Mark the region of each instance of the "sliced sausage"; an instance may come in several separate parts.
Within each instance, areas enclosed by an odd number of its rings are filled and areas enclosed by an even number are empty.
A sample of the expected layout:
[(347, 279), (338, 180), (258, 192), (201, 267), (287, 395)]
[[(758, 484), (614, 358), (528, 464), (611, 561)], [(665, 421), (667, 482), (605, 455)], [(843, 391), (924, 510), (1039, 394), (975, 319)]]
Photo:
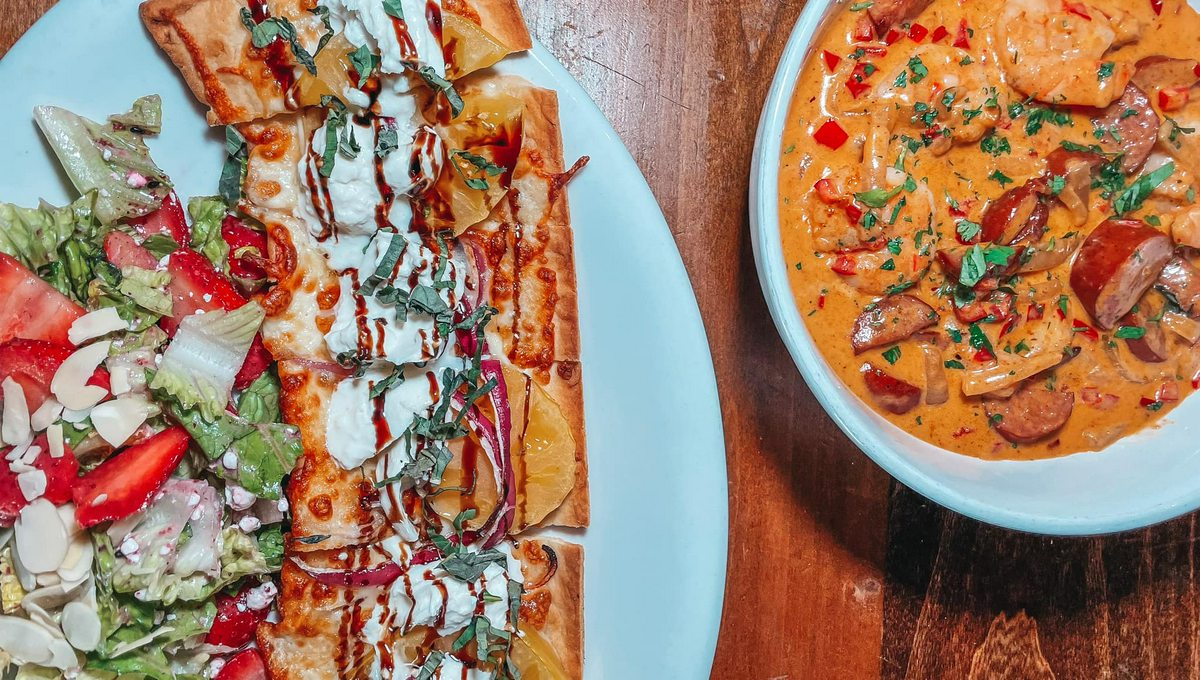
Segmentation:
[(937, 322), (939, 318), (935, 310), (922, 300), (914, 296), (902, 294), (887, 297), (871, 305), (860, 314), (854, 324), (851, 339), (855, 354), (859, 354), (869, 349), (898, 342)]
[(1036, 243), (1045, 231), (1049, 210), (1045, 196), (1047, 190), (1046, 181), (1040, 178), (1009, 190), (987, 205), (981, 218), (980, 237), (982, 241), (1006, 245), (1018, 243)]
[(1034, 443), (1055, 433), (1065, 425), (1072, 412), (1075, 399), (1073, 391), (1051, 391), (1043, 380), (1025, 381), (1008, 399), (988, 399), (984, 401), (984, 410), (997, 432), (1008, 441), (1020, 444)]
[(1200, 83), (1200, 62), (1193, 59), (1186, 59), (1155, 55), (1140, 59), (1136, 64), (1136, 71), (1131, 81), (1147, 93), (1164, 90), (1187, 90)]
[(1107, 132), (1101, 141), (1102, 146), (1114, 152), (1122, 153), (1121, 168), (1128, 175), (1142, 166), (1150, 154), (1157, 140), (1160, 124), (1159, 116), (1152, 107), (1149, 98), (1142, 89), (1131, 83), (1126, 88), (1121, 98), (1100, 111), (1092, 120), (1093, 125)]
[(889, 29), (896, 25), (909, 21), (917, 16), (927, 7), (932, 4), (932, 0), (876, 0), (867, 11), (879, 37), (883, 37)]
[(1158, 288), (1171, 296), (1179, 305), (1182, 310), (1190, 316), (1200, 315), (1200, 271), (1187, 260), (1181, 257), (1174, 257), (1163, 267), (1156, 284)]
[(1126, 338), (1125, 341), (1131, 353), (1141, 361), (1149, 363), (1160, 363), (1166, 361), (1169, 356), (1166, 336), (1161, 326), (1157, 321), (1150, 322), (1151, 315), (1155, 310), (1150, 309), (1151, 304), (1147, 298), (1143, 298), (1136, 309), (1122, 317), (1119, 325), (1123, 326), (1143, 329), (1143, 335), (1138, 338)]
[(1167, 235), (1138, 220), (1130, 219), (1109, 219), (1097, 226), (1083, 243), (1071, 269), (1070, 284), (1078, 299), (1100, 328), (1110, 330), (1121, 317), (1128, 313), (1158, 277), (1164, 266), (1172, 257), (1172, 242)]
[(921, 399), (921, 390), (916, 386), (892, 376), (870, 363), (865, 363), (861, 369), (868, 390), (874, 400), (881, 408), (898, 415), (906, 413), (918, 405)]

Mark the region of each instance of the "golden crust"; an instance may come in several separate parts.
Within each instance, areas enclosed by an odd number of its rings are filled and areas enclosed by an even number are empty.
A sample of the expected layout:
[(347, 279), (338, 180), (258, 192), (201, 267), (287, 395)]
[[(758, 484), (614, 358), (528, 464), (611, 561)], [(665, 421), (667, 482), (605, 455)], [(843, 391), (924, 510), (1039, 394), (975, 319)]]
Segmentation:
[(538, 588), (529, 590), (522, 599), (521, 627), (533, 626), (557, 653), (560, 661), (569, 678), (583, 678), (584, 642), (583, 580), (584, 554), (582, 546), (557, 539), (533, 539), (522, 540), (518, 545), (519, 555), (536, 557), (543, 552), (542, 545), (549, 547), (556, 555), (557, 567), (549, 581)]
[(289, 560), (284, 563), (280, 577), (281, 582), (279, 599), (281, 620), (276, 623), (263, 623), (256, 632), (256, 638), (268, 668), (269, 677), (275, 680), (324, 680), (337, 676), (336, 661), (339, 650), (339, 631), (343, 611), (349, 605), (345, 589), (322, 585)]
[[(251, 46), (250, 33), (242, 23), (241, 10), (247, 6), (244, 0), (148, 0), (141, 5), (140, 13), (147, 30), (176, 66), (197, 98), (210, 108), (207, 117), (210, 125), (229, 124), (269, 117), (288, 110), (284, 91), (272, 73), (266, 59), (267, 51)], [(319, 18), (306, 10), (316, 3), (312, 0), (274, 0), (267, 3), (273, 16), (285, 16), (291, 20), (304, 44), (314, 42), (321, 25)]]
[(469, 19), (478, 24), (482, 29), (495, 38), (512, 52), (516, 52), (531, 49), (532, 41), (519, 6), (515, 0), (449, 0), (444, 3), (444, 9)]

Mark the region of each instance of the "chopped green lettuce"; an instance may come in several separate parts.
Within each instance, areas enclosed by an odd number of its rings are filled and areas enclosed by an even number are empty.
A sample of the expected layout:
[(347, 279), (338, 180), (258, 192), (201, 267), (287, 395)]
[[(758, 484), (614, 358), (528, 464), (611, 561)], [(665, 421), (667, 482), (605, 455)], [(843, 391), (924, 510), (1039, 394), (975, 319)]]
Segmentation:
[(161, 126), (161, 100), (156, 94), (136, 100), (130, 112), (112, 116), (103, 125), (58, 107), (40, 106), (34, 109), (35, 120), (76, 188), (82, 193), (96, 191), (95, 214), (102, 224), (110, 224), (119, 220), (143, 216), (159, 208), (171, 189), (168, 177), (151, 160), (144, 136), (157, 133)]
[(259, 424), (280, 422), (281, 418), (280, 403), (280, 392), (281, 388), (279, 380), (272, 371), (266, 371), (250, 385), (237, 396), (236, 403), (238, 414), (247, 421)]
[(233, 383), (265, 316), (263, 308), (254, 301), (232, 311), (218, 310), (184, 317), (180, 323), (178, 332), (164, 354), (162, 362), (151, 384), (151, 389), (170, 395), (185, 409), (198, 408), (205, 420), (212, 422), (218, 419), (231, 399)]
[(194, 197), (189, 200), (187, 208), (192, 221), (191, 248), (206, 256), (218, 270), (228, 273), (228, 261), (229, 247), (222, 235), (221, 227), (226, 215), (226, 205), (222, 197)]
[(141, 308), (159, 316), (170, 316), (173, 311), (173, 301), (166, 289), (171, 280), (171, 273), (164, 271), (149, 270), (130, 266), (121, 269), (122, 278), (116, 289)]
[(210, 460), (221, 459), (228, 453), (237, 459), (237, 468), (231, 471), (223, 465), (218, 467), (218, 473), (258, 497), (273, 500), (282, 499), (282, 479), (291, 472), (303, 449), (298, 429), (291, 425), (280, 423), (257, 423), (226, 413), (212, 419), (207, 418), (198, 410), (185, 408), (177, 404), (170, 404), (167, 412), (190, 433), (194, 441)]
[(92, 209), (95, 194), (87, 194), (67, 206), (56, 207), (43, 201), (37, 208), (26, 208), (6, 203), (0, 203), (0, 251), (17, 259), (28, 268), (35, 270), (59, 259), (57, 251), (70, 238), (78, 234), (90, 235), (94, 228)]

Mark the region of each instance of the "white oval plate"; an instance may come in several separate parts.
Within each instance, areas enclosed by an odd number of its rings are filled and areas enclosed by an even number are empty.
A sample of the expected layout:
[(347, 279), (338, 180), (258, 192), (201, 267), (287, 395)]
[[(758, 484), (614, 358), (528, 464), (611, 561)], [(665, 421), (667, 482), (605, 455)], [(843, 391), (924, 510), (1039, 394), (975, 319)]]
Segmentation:
[[(711, 357), (690, 283), (659, 207), (631, 156), (588, 95), (540, 44), (531, 54), (503, 61), (502, 72), (519, 74), (559, 94), (566, 154), (570, 160), (586, 153), (592, 162), (570, 186), (579, 286), (593, 521), (588, 531), (563, 534), (586, 545), (586, 678), (708, 678), (716, 640), (723, 598), (727, 536), (727, 492), (723, 433)], [(63, 0), (43, 17), (0, 62), (0, 88), (6, 100), (0, 110), (5, 162), (0, 167), (0, 200), (35, 206), (38, 197), (60, 204), (69, 199), (68, 186), (31, 120), (33, 105), (56, 104), (96, 119), (125, 109), (138, 96), (155, 92), (163, 96), (164, 131), (151, 142), (155, 159), (172, 177), (183, 196), (215, 193), (223, 155), (223, 132), (208, 130), (198, 103), (140, 25), (135, 0)]]
[(773, 319), (804, 379), (834, 421), (871, 458), (901, 482), (946, 507), (985, 522), (1029, 532), (1064, 535), (1100, 534), (1136, 528), (1163, 521), (1200, 507), (1200, 398), (1193, 397), (1178, 407), (1162, 425), (1123, 439), (1099, 453), (1085, 453), (1039, 461), (987, 461), (953, 453), (919, 440), (872, 411), (839, 380), (815, 346), (792, 296), (780, 235), (778, 186), (782, 134), (798, 75), (827, 15), (842, 6), (829, 0), (809, 0), (797, 23), (778, 67), (759, 125), (750, 184), (752, 236), (759, 276)]

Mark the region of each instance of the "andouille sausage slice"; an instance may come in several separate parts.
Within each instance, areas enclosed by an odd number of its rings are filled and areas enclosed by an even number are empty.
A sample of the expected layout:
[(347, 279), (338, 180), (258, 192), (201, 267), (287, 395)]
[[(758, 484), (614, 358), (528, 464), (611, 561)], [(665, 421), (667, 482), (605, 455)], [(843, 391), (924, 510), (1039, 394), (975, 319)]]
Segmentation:
[(873, 304), (863, 311), (854, 322), (851, 341), (855, 354), (859, 354), (869, 349), (898, 342), (911, 336), (915, 333), (936, 323), (939, 318), (935, 310), (921, 299), (910, 295), (902, 294), (887, 297)]
[(980, 237), (982, 241), (1008, 245), (1018, 243), (1036, 243), (1045, 232), (1049, 211), (1045, 195), (1048, 193), (1047, 183), (1039, 178), (1008, 190), (999, 197), (988, 204), (981, 218)]
[(1131, 83), (1126, 88), (1121, 98), (1100, 111), (1092, 120), (1094, 126), (1107, 132), (1101, 140), (1101, 145), (1112, 151), (1122, 153), (1121, 168), (1127, 174), (1134, 172), (1143, 165), (1150, 154), (1158, 138), (1160, 123), (1158, 115), (1151, 106), (1150, 99), (1142, 89)]
[(1110, 330), (1121, 317), (1128, 313), (1159, 276), (1165, 265), (1172, 257), (1172, 244), (1169, 236), (1136, 219), (1109, 219), (1099, 224), (1084, 242), (1072, 266), (1070, 277), (1070, 284), (1078, 299), (1100, 328)]
[(883, 37), (891, 27), (909, 21), (917, 16), (927, 7), (932, 4), (932, 0), (875, 0), (867, 10), (869, 16), (879, 37)]
[(1125, 315), (1120, 321), (1119, 326), (1140, 329), (1143, 334), (1138, 337), (1130, 337), (1125, 339), (1127, 346), (1132, 354), (1140, 360), (1149, 363), (1160, 363), (1165, 361), (1169, 358), (1169, 354), (1166, 335), (1158, 321), (1150, 321), (1150, 316), (1147, 312), (1152, 310), (1147, 309), (1148, 301), (1144, 298), (1136, 309)]
[(920, 388), (905, 381), (894, 377), (870, 363), (865, 363), (861, 369), (867, 389), (875, 401), (881, 408), (898, 415), (906, 413), (916, 407), (921, 399), (921, 392)]
[(1066, 424), (1072, 412), (1075, 399), (1073, 392), (1049, 390), (1043, 380), (1030, 380), (1025, 382), (1007, 399), (988, 399), (984, 401), (984, 410), (993, 426), (1002, 437), (1011, 442), (1021, 444), (1033, 443), (1054, 434)]
[(1200, 271), (1186, 259), (1177, 256), (1173, 258), (1163, 267), (1156, 284), (1158, 288), (1171, 296), (1179, 305), (1184, 312), (1190, 316), (1200, 315)]

